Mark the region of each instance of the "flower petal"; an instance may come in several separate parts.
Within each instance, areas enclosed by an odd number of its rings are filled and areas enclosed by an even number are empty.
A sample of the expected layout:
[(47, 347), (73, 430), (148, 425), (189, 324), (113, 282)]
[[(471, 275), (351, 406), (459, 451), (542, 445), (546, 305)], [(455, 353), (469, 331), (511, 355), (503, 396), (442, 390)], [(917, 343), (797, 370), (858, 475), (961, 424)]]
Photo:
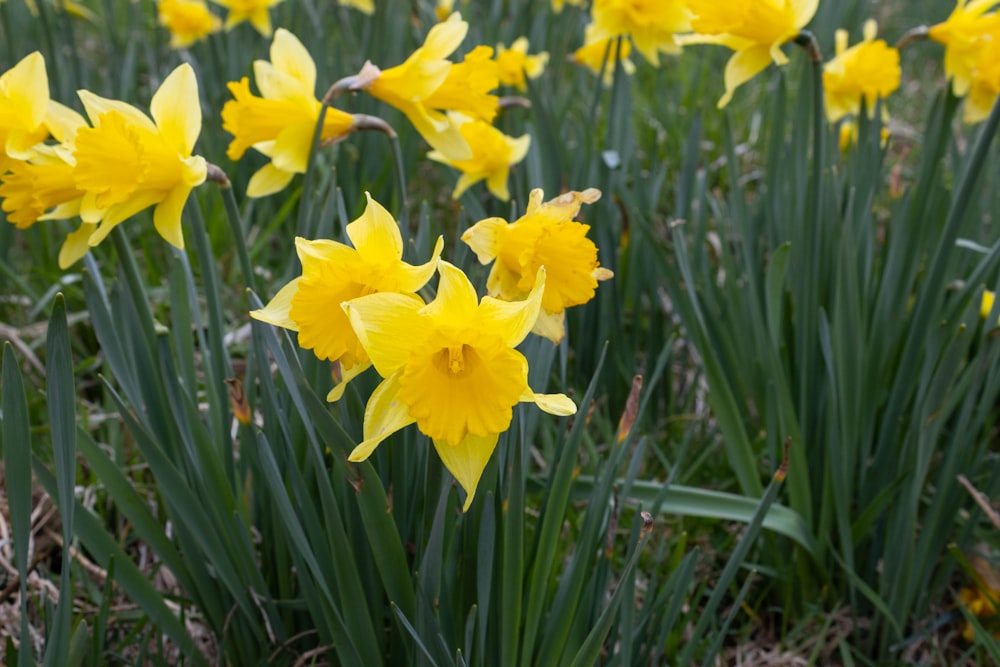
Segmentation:
[(304, 88), (310, 91), (315, 91), (316, 69), (314, 61), (308, 51), (294, 34), (283, 28), (275, 31), (274, 38), (270, 50), (271, 61), (275, 68), (301, 82)]
[(127, 121), (155, 134), (158, 130), (154, 122), (137, 108), (121, 101), (108, 99), (97, 95), (87, 90), (79, 90), (78, 95), (92, 124), (97, 127), (101, 115), (114, 111), (122, 115)]
[(575, 402), (564, 394), (538, 394), (530, 391), (530, 388), (521, 398), (521, 402), (533, 402), (543, 411), (556, 416), (569, 416), (577, 413), (577, 407)]
[(508, 224), (506, 220), (498, 217), (484, 219), (478, 222), (463, 233), (461, 239), (475, 252), (480, 263), (486, 265), (497, 257), (499, 253), (499, 238)]
[(305, 173), (307, 167), (316, 125), (311, 123), (296, 123), (282, 129), (277, 136), (271, 149), (272, 162), (275, 167), (285, 172), (296, 173)]
[(539, 315), (545, 284), (545, 270), (543, 266), (537, 272), (534, 286), (526, 299), (522, 301), (505, 301), (488, 296), (483, 298), (479, 308), (480, 321), (485, 329), (499, 333), (508, 347), (516, 347), (531, 332)]
[(443, 318), (461, 327), (475, 318), (478, 307), (478, 297), (475, 289), (464, 272), (455, 266), (443, 260), (437, 265), (440, 277), (436, 298), (423, 309), (422, 313), (433, 318)]
[(364, 363), (356, 363), (348, 369), (344, 369), (342, 365), (340, 367), (341, 378), (335, 384), (326, 397), (327, 402), (335, 402), (342, 398), (348, 383), (373, 365), (369, 361)]
[(67, 236), (59, 252), (58, 261), (60, 268), (65, 270), (82, 258), (90, 249), (89, 239), (97, 226), (95, 223), (82, 223), (80, 227)]
[(9, 108), (4, 111), (16, 115), (25, 130), (32, 130), (43, 122), (48, 107), (49, 97), (49, 88), (44, 57), (38, 50), (25, 57), (3, 74), (0, 80), (4, 84), (0, 89), (0, 100)]
[(733, 96), (735, 89), (761, 72), (773, 61), (769, 46), (755, 46), (744, 50), (735, 52), (726, 65), (724, 78), (726, 91), (717, 106), (721, 109), (727, 105)]
[(424, 318), (419, 312), (423, 306), (423, 301), (418, 296), (395, 293), (377, 293), (348, 301), (342, 305), (363, 348), (368, 354), (380, 375), (387, 378), (397, 372), (406, 362), (414, 348), (423, 342), (427, 334)]
[(500, 434), (490, 434), (483, 436), (468, 434), (459, 445), (454, 446), (434, 439), (434, 445), (444, 465), (456, 479), (466, 492), (467, 496), (462, 510), (467, 512), (474, 498), (481, 475), (494, 451)]
[(295, 173), (281, 170), (271, 163), (269, 163), (253, 174), (249, 182), (246, 193), (248, 197), (255, 198), (263, 197), (277, 192), (283, 189), (289, 184)]
[(401, 263), (397, 269), (399, 276), (398, 290), (402, 292), (417, 292), (432, 278), (437, 268), (444, 244), (443, 237), (439, 236), (436, 243), (430, 260), (422, 265), (412, 266)]
[(184, 243), (181, 218), (183, 208), (192, 189), (183, 185), (174, 188), (154, 209), (154, 227), (163, 239), (180, 250), (184, 250)]
[(408, 425), (414, 422), (406, 406), (397, 399), (399, 387), (399, 375), (393, 375), (382, 382), (373, 392), (367, 403), (364, 419), (364, 441), (356, 446), (349, 456), (349, 461), (364, 461), (385, 438)]
[(298, 325), (290, 316), (291, 301), (298, 289), (299, 278), (295, 278), (280, 289), (264, 308), (250, 311), (250, 316), (260, 321), (294, 331), (298, 331)]
[(403, 243), (397, 222), (385, 208), (371, 197), (370, 193), (365, 192), (367, 204), (361, 216), (346, 226), (347, 234), (358, 253), (368, 262), (374, 264), (389, 264), (401, 259), (403, 251)]
[(166, 143), (185, 157), (190, 155), (197, 140), (202, 124), (202, 117), (197, 80), (191, 65), (184, 63), (173, 70), (163, 82), (152, 98), (150, 112)]
[(534, 326), (530, 332), (548, 339), (557, 345), (565, 335), (565, 310), (557, 313), (549, 313), (543, 310), (540, 310)]

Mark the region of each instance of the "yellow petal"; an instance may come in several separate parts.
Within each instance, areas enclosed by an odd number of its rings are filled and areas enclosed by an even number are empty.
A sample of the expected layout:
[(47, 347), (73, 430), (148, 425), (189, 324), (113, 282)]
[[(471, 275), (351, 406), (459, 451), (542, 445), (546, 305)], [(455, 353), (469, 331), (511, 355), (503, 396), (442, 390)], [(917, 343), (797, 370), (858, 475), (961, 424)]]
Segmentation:
[(270, 50), (271, 63), (280, 71), (301, 82), (305, 90), (314, 91), (316, 78), (316, 67), (311, 55), (294, 34), (283, 28), (279, 28), (275, 33)]
[(349, 382), (373, 365), (369, 361), (364, 363), (356, 363), (348, 369), (344, 369), (341, 365), (341, 378), (330, 391), (325, 399), (329, 402), (334, 402), (341, 399)]
[(72, 109), (50, 99), (45, 120), (46, 126), (54, 138), (61, 143), (71, 143), (78, 129), (86, 125), (84, 117)]
[(315, 127), (315, 123), (296, 123), (285, 128), (279, 133), (270, 152), (273, 165), (282, 171), (293, 173), (305, 173), (311, 151)]
[(318, 276), (322, 269), (327, 265), (343, 266), (357, 263), (357, 251), (341, 243), (326, 239), (309, 240), (302, 237), (295, 237), (296, 252), (302, 265), (302, 276), (307, 277)]
[(438, 323), (438, 327), (447, 323), (452, 323), (459, 327), (464, 326), (476, 317), (478, 306), (478, 297), (475, 289), (463, 271), (455, 266), (442, 260), (438, 266), (440, 277), (436, 298), (422, 310), (423, 314), (435, 319), (440, 318), (446, 322)]
[(184, 186), (177, 186), (154, 208), (154, 227), (163, 239), (180, 250), (184, 250), (184, 243), (181, 219), (183, 208), (192, 189)]
[(398, 290), (402, 292), (417, 292), (430, 280), (437, 269), (444, 242), (443, 237), (439, 236), (436, 243), (430, 260), (423, 265), (413, 266), (401, 263), (397, 269), (399, 276)]
[(734, 53), (726, 65), (724, 78), (726, 91), (717, 106), (721, 109), (727, 105), (731, 99), (736, 88), (763, 71), (773, 61), (769, 46), (755, 46), (748, 49)]
[(283, 189), (289, 184), (293, 177), (294, 173), (282, 170), (276, 167), (271, 163), (269, 163), (253, 174), (248, 185), (246, 193), (248, 197), (257, 198), (269, 195), (277, 192)]
[(357, 252), (368, 262), (375, 264), (387, 264), (401, 259), (403, 251), (403, 243), (397, 222), (385, 208), (371, 197), (370, 193), (365, 192), (367, 202), (365, 210), (360, 217), (347, 225), (346, 232)]
[(364, 441), (355, 447), (348, 459), (355, 462), (364, 461), (385, 438), (408, 425), (414, 423), (414, 419), (410, 417), (407, 407), (398, 400), (399, 376), (393, 375), (382, 382), (373, 392), (367, 403), (364, 418)]
[(545, 285), (545, 267), (538, 269), (533, 287), (526, 300), (520, 301), (506, 301), (487, 296), (483, 298), (479, 310), (480, 317), (483, 327), (500, 335), (508, 346), (515, 347), (530, 333), (538, 318)]
[(554, 313), (549, 313), (541, 309), (531, 332), (550, 340), (557, 345), (565, 335), (565, 311)]
[(92, 223), (82, 223), (80, 227), (67, 236), (59, 252), (58, 261), (60, 268), (65, 270), (82, 258), (90, 249), (89, 239), (97, 225)]
[(380, 375), (387, 378), (397, 372), (407, 361), (413, 349), (423, 343), (427, 335), (424, 319), (419, 313), (424, 304), (417, 296), (395, 293), (377, 293), (352, 300), (342, 305), (362, 346), (368, 354)]
[(462, 510), (467, 512), (474, 498), (481, 475), (493, 453), (495, 449), (499, 434), (492, 434), (481, 436), (469, 434), (459, 445), (455, 446), (435, 440), (434, 445), (443, 463), (466, 492), (467, 496)]
[(504, 170), (491, 173), (487, 178), (487, 187), (493, 195), (502, 201), (508, 201), (510, 197), (507, 185), (508, 177), (508, 171)]
[(116, 100), (107, 99), (85, 90), (79, 90), (78, 95), (92, 124), (99, 125), (100, 116), (114, 111), (124, 117), (128, 123), (133, 124), (154, 134), (159, 133), (153, 121), (138, 109), (126, 103)]
[(184, 156), (190, 156), (202, 126), (202, 118), (197, 81), (193, 70), (189, 64), (184, 63), (173, 70), (163, 82), (151, 100), (150, 112), (167, 144)]
[(543, 411), (556, 416), (569, 416), (577, 413), (577, 407), (574, 401), (564, 394), (537, 394), (529, 390), (522, 397), (522, 402), (533, 402)]
[(449, 57), (458, 47), (464, 39), (468, 31), (468, 24), (461, 19), (461, 14), (455, 11), (448, 19), (433, 26), (429, 32), (422, 47), (423, 52), (422, 56), (430, 61)]
[(298, 331), (298, 324), (289, 316), (293, 296), (297, 293), (299, 278), (295, 278), (280, 289), (264, 308), (250, 311), (250, 316), (260, 321), (294, 331)]
[(981, 317), (984, 318), (988, 317), (993, 307), (995, 299), (995, 293), (989, 290), (984, 290), (982, 298), (980, 313)]
[(7, 106), (6, 113), (16, 114), (22, 129), (32, 130), (43, 122), (48, 108), (49, 92), (47, 76), (44, 58), (40, 52), (36, 51), (25, 57), (0, 77), (0, 101)]
[(461, 239), (475, 252), (480, 263), (485, 265), (494, 260), (499, 252), (498, 237), (509, 224), (502, 218), (495, 217), (485, 219), (478, 222), (462, 234)]

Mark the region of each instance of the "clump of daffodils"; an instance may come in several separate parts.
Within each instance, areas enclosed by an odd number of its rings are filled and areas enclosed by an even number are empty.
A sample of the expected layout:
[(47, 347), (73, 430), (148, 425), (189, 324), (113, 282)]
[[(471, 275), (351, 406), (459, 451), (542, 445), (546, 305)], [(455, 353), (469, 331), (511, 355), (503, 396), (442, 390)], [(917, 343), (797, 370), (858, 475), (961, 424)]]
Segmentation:
[(67, 268), (107, 236), (114, 227), (143, 210), (153, 207), (154, 227), (163, 238), (177, 248), (184, 248), (180, 214), (192, 189), (207, 180), (207, 162), (192, 152), (201, 128), (201, 111), (197, 82), (191, 66), (183, 64), (170, 73), (153, 96), (149, 116), (132, 105), (82, 90), (78, 93), (89, 120), (48, 98), (48, 85), (42, 57), (35, 52), (0, 77), (0, 137), (5, 152), (0, 153), (0, 197), (9, 221), (24, 229), (41, 220), (80, 217), (80, 226), (63, 243), (59, 256), (60, 267)]
[(824, 65), (823, 78), (825, 111), (829, 121), (833, 123), (850, 116), (857, 117), (860, 113), (863, 100), (870, 118), (874, 113), (877, 101), (886, 98), (899, 87), (901, 75), (898, 50), (887, 45), (884, 40), (876, 39), (877, 25), (873, 19), (865, 23), (863, 30), (863, 41), (849, 48), (847, 30), (837, 30), (835, 34), (836, 56)]
[[(295, 240), (303, 274), (280, 289), (265, 308), (251, 312), (253, 318), (297, 332), (299, 345), (334, 363), (336, 383), (327, 400), (339, 400), (348, 382), (372, 365), (383, 379), (367, 401), (362, 440), (349, 455), (351, 461), (364, 461), (390, 435), (412, 424), (431, 440), (442, 462), (466, 492), (465, 509), (471, 507), (480, 478), (502, 434), (511, 424), (514, 406), (527, 401), (554, 415), (574, 415), (577, 406), (564, 394), (537, 394), (528, 384), (528, 361), (516, 348), (531, 332), (561, 338), (565, 308), (591, 300), (597, 281), (611, 278), (611, 272), (598, 266), (596, 246), (584, 237), (589, 227), (573, 220), (582, 204), (597, 200), (598, 190), (568, 193), (543, 204), (541, 190), (533, 190), (527, 214), (511, 225), (497, 218), (481, 221), (463, 236), (484, 263), (490, 255), (497, 260), (488, 285), (489, 295), (480, 298), (465, 272), (440, 258), (443, 243), (440, 238), (429, 261), (416, 267), (402, 261), (402, 239), (395, 219), (369, 196), (364, 214), (345, 229), (354, 247), (330, 241)], [(439, 277), (435, 298), (425, 301), (419, 294), (436, 271)]]

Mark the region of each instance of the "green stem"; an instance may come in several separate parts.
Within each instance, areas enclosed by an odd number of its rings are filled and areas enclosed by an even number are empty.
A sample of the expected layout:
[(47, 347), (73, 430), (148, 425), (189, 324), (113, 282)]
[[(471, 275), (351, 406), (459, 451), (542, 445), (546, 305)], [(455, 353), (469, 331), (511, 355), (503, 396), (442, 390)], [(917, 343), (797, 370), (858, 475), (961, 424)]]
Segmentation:
[(256, 291), (255, 277), (246, 241), (242, 220), (231, 184), (226, 174), (218, 167), (210, 164), (208, 180), (217, 183), (221, 192), (226, 214), (234, 239), (237, 255), (245, 285)]

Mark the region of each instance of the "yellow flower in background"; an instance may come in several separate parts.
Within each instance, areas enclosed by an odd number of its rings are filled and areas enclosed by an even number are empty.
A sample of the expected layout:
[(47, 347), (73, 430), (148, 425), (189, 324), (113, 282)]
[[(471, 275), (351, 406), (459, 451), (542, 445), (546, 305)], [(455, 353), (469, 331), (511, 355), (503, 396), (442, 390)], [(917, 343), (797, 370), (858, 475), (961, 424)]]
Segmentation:
[(965, 97), (972, 87), (972, 73), (978, 60), (978, 51), (983, 42), (1000, 40), (1000, 13), (986, 13), (998, 4), (997, 0), (958, 0), (955, 8), (947, 20), (930, 28), (928, 33), (929, 37), (945, 46), (944, 68), (947, 76), (951, 79), (953, 92), (958, 97)]
[(628, 35), (644, 58), (656, 67), (659, 63), (659, 53), (678, 54), (681, 48), (674, 35), (691, 30), (691, 14), (682, 0), (594, 0), (591, 9), (593, 30), (590, 41), (596, 41)]
[(350, 461), (364, 461), (386, 437), (414, 422), (420, 431), (432, 439), (441, 460), (467, 493), (464, 510), (471, 506), (481, 474), (492, 454), (500, 434), (510, 427), (513, 407), (519, 402), (533, 402), (550, 414), (571, 415), (577, 408), (567, 396), (535, 394), (527, 384), (528, 362), (515, 348), (528, 335), (538, 314), (545, 282), (544, 270), (534, 279), (535, 286), (524, 301), (511, 303), (486, 296), (479, 302), (475, 289), (461, 270), (443, 260), (439, 265), (440, 280), (436, 298), (426, 306), (418, 297), (396, 294), (375, 294), (344, 303), (343, 307), (378, 373), (385, 378), (369, 399), (364, 416), (364, 440), (350, 453)]
[[(254, 61), (254, 76), (262, 97), (252, 95), (246, 76), (237, 82), (229, 82), (228, 87), (235, 99), (227, 102), (222, 109), (223, 128), (234, 137), (227, 150), (227, 157), (238, 161), (251, 146), (272, 160), (252, 176), (247, 191), (249, 197), (264, 197), (285, 188), (296, 173), (305, 173), (321, 106), (315, 94), (316, 71), (314, 62), (306, 49), (293, 34), (284, 29), (277, 29), (270, 50), (271, 62), (260, 60)], [(335, 141), (351, 133), (355, 118), (351, 115), (330, 106), (325, 113), (321, 141)]]
[(78, 91), (93, 128), (80, 128), (75, 137), (76, 186), (85, 193), (81, 204), (80, 215), (85, 223), (100, 223), (87, 240), (91, 246), (96, 245), (120, 222), (151, 206), (155, 206), (153, 216), (155, 229), (168, 242), (181, 250), (184, 246), (181, 224), (181, 212), (191, 190), (205, 181), (208, 169), (204, 158), (191, 155), (202, 125), (198, 88), (194, 72), (188, 64), (181, 64), (165, 79), (150, 101), (152, 120), (136, 108), (126, 103), (101, 97), (85, 90)]
[(375, 11), (374, 0), (338, 0), (338, 4), (356, 9), (361, 12), (369, 15), (373, 15)]
[(971, 86), (965, 101), (963, 116), (963, 121), (970, 124), (980, 123), (987, 118), (1000, 93), (1000, 34), (994, 39), (984, 42), (980, 48), (971, 75)]
[(570, 57), (571, 61), (587, 67), (596, 75), (601, 75), (603, 65), (603, 82), (607, 87), (612, 84), (617, 63), (620, 59), (622, 68), (626, 75), (634, 74), (635, 66), (629, 58), (632, 48), (629, 39), (609, 38), (597, 40), (593, 38), (593, 24), (589, 24), (585, 30), (584, 46), (576, 50)]
[(788, 59), (782, 50), (782, 45), (795, 38), (815, 14), (819, 0), (685, 0), (694, 17), (691, 22), (694, 34), (677, 37), (680, 44), (722, 44), (735, 52), (727, 63), (724, 75), (725, 93), (718, 103), (719, 108), (726, 106), (731, 99), (735, 89), (761, 72), (772, 62), (778, 65), (786, 64)]
[(435, 7), (435, 14), (439, 22), (440, 21), (446, 21), (448, 18), (454, 11), (455, 0), (437, 0)]
[[(21, 229), (26, 229), (40, 220), (65, 219), (77, 216), (85, 193), (77, 187), (75, 176), (74, 142), (77, 131), (86, 126), (86, 121), (80, 114), (63, 107), (52, 125), (53, 134), (63, 142), (55, 145), (41, 144), (34, 147), (28, 160), (15, 160), (11, 162), (10, 171), (0, 177), (0, 199), (8, 221)], [(63, 243), (59, 256), (59, 266), (65, 269), (80, 259), (89, 249), (89, 237), (97, 227), (97, 223), (82, 223)]]
[(575, 6), (583, 6), (586, 0), (552, 0), (551, 3), (552, 8), (555, 13), (561, 13), (564, 5)]
[(46, 139), (50, 132), (46, 122), (50, 107), (48, 80), (43, 56), (37, 51), (28, 55), (0, 76), (0, 174), (10, 169), (14, 161), (27, 159), (33, 147)]
[(222, 24), (221, 19), (212, 13), (202, 0), (160, 0), (157, 7), (159, 24), (167, 29), (171, 34), (170, 47), (176, 49), (185, 48), (219, 30)]
[(489, 295), (508, 301), (526, 299), (537, 286), (536, 276), (540, 266), (546, 269), (546, 283), (541, 302), (541, 311), (532, 331), (557, 343), (564, 336), (565, 308), (588, 302), (593, 298), (598, 282), (612, 278), (614, 273), (598, 264), (596, 245), (586, 237), (589, 226), (573, 220), (584, 203), (592, 203), (600, 199), (600, 191), (592, 188), (581, 192), (571, 191), (544, 203), (542, 189), (532, 190), (525, 214), (513, 223), (497, 218), (484, 219), (463, 233), (462, 240), (470, 246), (483, 265), (495, 260), (487, 281)]
[(240, 23), (247, 21), (264, 37), (270, 37), (272, 33), (272, 26), (269, 13), (270, 8), (282, 2), (282, 0), (211, 0), (216, 4), (223, 6), (229, 10), (224, 27), (227, 31)]
[(840, 28), (835, 34), (836, 56), (824, 65), (823, 82), (825, 94), (824, 101), (827, 118), (832, 124), (849, 115), (859, 116), (862, 100), (865, 101), (869, 117), (873, 116), (876, 104), (879, 98), (885, 99), (899, 87), (901, 75), (898, 50), (888, 46), (884, 40), (876, 40), (877, 26), (875, 20), (868, 20), (864, 25), (862, 42), (848, 49), (848, 32)]
[(451, 111), (448, 116), (451, 122), (459, 131), (472, 151), (472, 157), (468, 159), (455, 159), (439, 151), (433, 151), (427, 155), (430, 159), (447, 164), (462, 172), (454, 191), (452, 197), (457, 200), (469, 187), (482, 180), (486, 180), (488, 189), (498, 198), (504, 201), (510, 199), (507, 184), (510, 167), (524, 159), (530, 146), (530, 135), (523, 135), (517, 138), (509, 137), (488, 123)]
[(980, 314), (982, 318), (987, 318), (992, 310), (995, 300), (995, 293), (990, 290), (984, 290), (981, 303)]
[(522, 91), (526, 90), (526, 78), (534, 79), (540, 76), (548, 62), (548, 53), (544, 52), (529, 56), (527, 52), (529, 45), (527, 37), (519, 37), (511, 45), (508, 50), (502, 43), (497, 45), (496, 60), (499, 71), (499, 80), (501, 84), (514, 87)]
[(498, 70), (489, 47), (480, 47), (469, 53), (463, 63), (454, 64), (447, 59), (459, 46), (468, 32), (468, 25), (456, 11), (445, 21), (437, 24), (430, 29), (424, 43), (403, 64), (384, 70), (367, 61), (351, 86), (351, 90), (364, 90), (403, 112), (426, 141), (436, 150), (448, 155), (467, 159), (471, 158), (471, 151), (458, 131), (449, 121), (443, 110), (459, 111), (490, 122), (496, 113), (498, 98), (487, 93), (499, 85)]
[(425, 285), (434, 274), (443, 245), (443, 239), (439, 238), (430, 261), (420, 266), (413, 266), (402, 261), (403, 243), (397, 223), (383, 207), (366, 193), (367, 205), (363, 214), (345, 228), (353, 247), (328, 240), (296, 239), (297, 254), (302, 265), (302, 275), (285, 285), (264, 308), (250, 313), (255, 319), (298, 332), (298, 343), (302, 348), (312, 350), (318, 358), (339, 363), (340, 379), (326, 398), (330, 401), (339, 400), (348, 382), (370, 366), (370, 360), (339, 304), (358, 297), (379, 292), (395, 292), (416, 299), (415, 293)]

